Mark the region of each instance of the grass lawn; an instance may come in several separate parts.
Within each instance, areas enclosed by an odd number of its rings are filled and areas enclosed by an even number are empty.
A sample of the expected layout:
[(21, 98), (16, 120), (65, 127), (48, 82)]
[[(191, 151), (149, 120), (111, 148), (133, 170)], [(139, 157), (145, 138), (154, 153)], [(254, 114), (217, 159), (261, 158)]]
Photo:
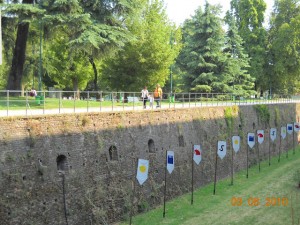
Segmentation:
[[(270, 167), (267, 160), (261, 163), (261, 173), (258, 172), (258, 167), (256, 166), (249, 169), (249, 177), (247, 180), (245, 171), (241, 171), (235, 174), (234, 181), (234, 186), (230, 185), (230, 179), (225, 179), (217, 183), (216, 195), (213, 195), (213, 183), (199, 189), (194, 192), (194, 205), (190, 204), (191, 198), (191, 194), (187, 194), (167, 203), (166, 206), (166, 217), (162, 218), (163, 212), (163, 205), (157, 208), (144, 214), (138, 215), (132, 219), (132, 224), (141, 225), (155, 225), (159, 224), (184, 225), (249, 225), (287, 225), (300, 224), (300, 190), (297, 186), (300, 179), (300, 149), (298, 148), (294, 156), (290, 150), (289, 158), (283, 157), (280, 163), (278, 163), (278, 157), (273, 157)], [(242, 199), (242, 203), (239, 207), (237, 201), (234, 206), (232, 201), (235, 197)], [(256, 207), (252, 205), (256, 200), (260, 200)], [(282, 199), (284, 204), (288, 206), (282, 206)], [(121, 224), (129, 224), (127, 222)]]

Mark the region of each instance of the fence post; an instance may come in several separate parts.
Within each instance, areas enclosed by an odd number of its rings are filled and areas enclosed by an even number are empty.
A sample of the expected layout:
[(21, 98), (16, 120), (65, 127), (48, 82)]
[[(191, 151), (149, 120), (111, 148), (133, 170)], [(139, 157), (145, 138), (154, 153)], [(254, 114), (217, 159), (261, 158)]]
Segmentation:
[(135, 91), (133, 94), (133, 111), (135, 108)]
[(102, 100), (103, 96), (102, 95), (102, 90), (100, 93), (100, 113), (102, 110)]
[(195, 106), (196, 108), (197, 95), (195, 92)]
[(26, 117), (28, 114), (28, 92), (26, 90)]
[(45, 100), (46, 102), (45, 95), (45, 91), (43, 91), (43, 114), (45, 114)]
[(61, 90), (59, 93), (59, 115), (61, 112)]
[(190, 91), (189, 93), (189, 109), (190, 107)]
[(7, 90), (7, 101), (6, 99), (7, 103), (7, 117), (9, 114), (9, 90)]
[(111, 92), (111, 96), (112, 106), (112, 112), (114, 109), (114, 94), (115, 93)]
[(76, 110), (76, 96), (74, 91), (73, 96), (74, 100), (73, 105), (73, 111), (75, 114)]
[(87, 93), (87, 112), (89, 112), (89, 90)]

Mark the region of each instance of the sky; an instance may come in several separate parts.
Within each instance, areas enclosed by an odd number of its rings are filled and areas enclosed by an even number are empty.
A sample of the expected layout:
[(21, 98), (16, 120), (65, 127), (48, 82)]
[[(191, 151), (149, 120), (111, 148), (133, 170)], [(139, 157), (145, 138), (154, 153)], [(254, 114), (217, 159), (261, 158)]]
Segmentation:
[[(169, 15), (170, 20), (174, 22), (178, 25), (183, 24), (184, 20), (190, 18), (192, 14), (193, 15), (195, 10), (201, 5), (203, 7), (205, 3), (205, 0), (164, 0), (166, 6), (168, 17)], [(225, 16), (225, 12), (230, 9), (230, 0), (207, 0), (209, 3), (213, 5), (218, 4), (222, 5), (224, 14)], [(265, 20), (268, 20), (269, 15), (272, 9), (274, 2), (274, 0), (265, 0), (267, 7), (266, 13)]]

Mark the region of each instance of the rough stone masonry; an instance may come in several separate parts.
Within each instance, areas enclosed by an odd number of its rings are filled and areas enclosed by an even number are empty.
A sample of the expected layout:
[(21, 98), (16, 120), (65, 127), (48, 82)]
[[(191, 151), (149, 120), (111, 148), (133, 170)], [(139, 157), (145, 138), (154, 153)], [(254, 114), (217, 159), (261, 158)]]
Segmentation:
[[(299, 104), (276, 104), (265, 107), (270, 116), (267, 122), (264, 116), (256, 110), (255, 106), (214, 107), (109, 113), (96, 113), (0, 118), (0, 224), (9, 225), (23, 224), (34, 225), (49, 224), (53, 225), (68, 224), (77, 225), (94, 224), (110, 224), (128, 218), (130, 207), (133, 183), (136, 170), (136, 158), (150, 159), (149, 178), (143, 185), (136, 188), (137, 193), (134, 199), (134, 213), (143, 212), (162, 203), (164, 186), (165, 150), (175, 150), (175, 169), (168, 179), (167, 200), (191, 191), (192, 144), (201, 144), (203, 151), (202, 161), (200, 165), (195, 167), (195, 187), (199, 187), (213, 181), (217, 140), (227, 140), (228, 150), (224, 159), (218, 161), (218, 180), (230, 175), (231, 155), (230, 141), (232, 135), (240, 135), (242, 139), (242, 148), (235, 156), (234, 172), (246, 168), (246, 136), (248, 132), (254, 132), (258, 129), (265, 129), (266, 140), (260, 147), (261, 160), (268, 158), (268, 128), (273, 127), (279, 127), (298, 120)], [(256, 148), (250, 151), (250, 166), (257, 163), (257, 157)], [(282, 149), (291, 148), (291, 137), (289, 142), (282, 142)], [(276, 155), (279, 143), (278, 137), (275, 146), (272, 150), (272, 155)]]

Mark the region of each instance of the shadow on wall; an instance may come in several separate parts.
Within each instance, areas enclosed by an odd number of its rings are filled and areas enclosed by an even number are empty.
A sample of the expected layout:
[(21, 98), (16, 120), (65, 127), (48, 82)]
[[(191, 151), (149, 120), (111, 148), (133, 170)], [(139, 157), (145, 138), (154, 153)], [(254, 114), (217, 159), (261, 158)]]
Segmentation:
[[(71, 115), (47, 116), (27, 118), (7, 118), (0, 120), (1, 129), (0, 134), (1, 155), (0, 196), (0, 217), (3, 224), (18, 224), (22, 223), (43, 224), (65, 224), (67, 219), (72, 224), (87, 224), (99, 221), (110, 223), (121, 220), (128, 217), (133, 182), (136, 170), (135, 165), (136, 158), (150, 159), (149, 178), (142, 186), (137, 186), (135, 212), (142, 212), (162, 203), (164, 184), (165, 158), (165, 151), (172, 149), (175, 153), (175, 168), (173, 172), (168, 178), (167, 200), (191, 191), (192, 144), (200, 144), (203, 151), (201, 164), (195, 167), (195, 188), (213, 181), (217, 141), (222, 140), (227, 140), (227, 154), (224, 159), (218, 161), (218, 179), (229, 176), (231, 171), (231, 135), (240, 135), (242, 139), (242, 145), (240, 151), (234, 155), (234, 172), (246, 167), (246, 137), (248, 132), (255, 132), (259, 129), (264, 129), (266, 138), (264, 143), (260, 146), (260, 154), (261, 160), (268, 158), (268, 129), (276, 126), (278, 131), (284, 124), (296, 121), (297, 108), (295, 104), (271, 105), (266, 108), (270, 116), (267, 122), (254, 106), (201, 108), (197, 109), (176, 109), (146, 112), (98, 113)], [(249, 165), (258, 164), (257, 149), (255, 148), (249, 152)], [(279, 140), (277, 139), (271, 153), (276, 156), (278, 150)], [(283, 143), (285, 149), (291, 140)]]

